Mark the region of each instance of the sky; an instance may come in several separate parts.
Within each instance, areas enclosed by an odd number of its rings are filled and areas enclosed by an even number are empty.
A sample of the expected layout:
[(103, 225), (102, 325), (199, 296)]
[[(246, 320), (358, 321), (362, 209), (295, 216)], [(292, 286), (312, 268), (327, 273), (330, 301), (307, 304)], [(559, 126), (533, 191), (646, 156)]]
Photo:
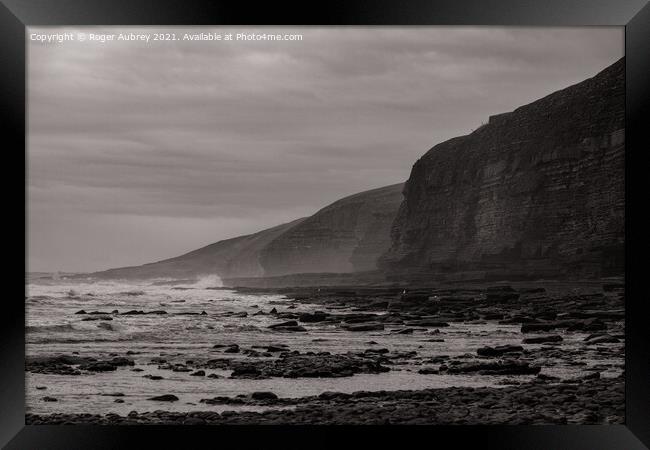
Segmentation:
[[(27, 240), (28, 271), (91, 271), (150, 262), (175, 256), (225, 238), (247, 234), (309, 215), (343, 196), (407, 180), (414, 162), (436, 143), (471, 132), (494, 114), (506, 112), (594, 75), (624, 55), (623, 28), (610, 27), (556, 28), (451, 27), (324, 27), (320, 28), (240, 27), (32, 27), (28, 28)], [(300, 41), (188, 41), (183, 34), (218, 33), (301, 34)], [(117, 41), (119, 33), (175, 33), (177, 41)], [(29, 37), (69, 32), (75, 40), (43, 42)], [(114, 41), (89, 41), (90, 34), (114, 34)]]

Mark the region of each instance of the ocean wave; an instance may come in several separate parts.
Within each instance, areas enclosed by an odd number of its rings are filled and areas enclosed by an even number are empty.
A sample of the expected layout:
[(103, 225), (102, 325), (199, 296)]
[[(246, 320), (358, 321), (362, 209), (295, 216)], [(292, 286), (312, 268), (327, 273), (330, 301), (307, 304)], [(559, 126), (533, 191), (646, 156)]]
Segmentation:
[(186, 284), (186, 287), (189, 287), (199, 289), (205, 289), (217, 287), (222, 287), (223, 285), (222, 281), (220, 277), (216, 275), (207, 275), (197, 279), (195, 282)]
[(30, 296), (26, 298), (27, 302), (36, 304), (45, 302), (53, 299), (52, 297), (44, 295), (36, 295), (34, 296)]

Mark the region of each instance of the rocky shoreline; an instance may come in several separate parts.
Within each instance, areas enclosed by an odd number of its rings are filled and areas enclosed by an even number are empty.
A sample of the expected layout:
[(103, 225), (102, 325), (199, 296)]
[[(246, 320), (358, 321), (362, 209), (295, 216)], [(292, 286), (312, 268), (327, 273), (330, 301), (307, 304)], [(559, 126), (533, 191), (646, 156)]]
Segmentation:
[[(74, 425), (87, 424), (110, 425), (145, 425), (149, 424), (188, 425), (231, 425), (254, 424), (270, 425), (327, 424), (487, 424), (624, 424), (624, 384), (622, 378), (584, 380), (571, 383), (550, 384), (542, 379), (515, 387), (495, 388), (450, 388), (409, 391), (374, 392), (362, 391), (349, 394), (325, 392), (317, 396), (294, 399), (278, 398), (272, 393), (256, 393), (244, 398), (219, 398), (207, 400), (216, 403), (235, 405), (252, 404), (268, 406), (268, 410), (257, 412), (224, 411), (220, 412), (198, 411), (178, 413), (161, 410), (140, 413), (133, 411), (127, 415), (59, 414), (44, 415), (26, 414), (26, 424), (41, 424)], [(272, 409), (288, 406), (292, 409)]]
[[(246, 346), (235, 343), (220, 343), (208, 348), (204, 357), (190, 360), (169, 356), (139, 358), (137, 352), (111, 353), (100, 357), (82, 356), (77, 353), (27, 358), (25, 370), (36, 374), (86, 376), (118, 370), (140, 372), (154, 366), (160, 375), (137, 374), (153, 383), (168, 377), (160, 370), (183, 374), (194, 379), (221, 378), (259, 380), (273, 378), (338, 378), (398, 371), (407, 363), (412, 371), (425, 376), (499, 376), (501, 387), (456, 387), (402, 391), (327, 392), (300, 398), (282, 397), (267, 391), (232, 397), (222, 396), (201, 398), (201, 404), (256, 407), (257, 411), (131, 411), (128, 415), (108, 414), (26, 414), (27, 424), (313, 424), (385, 424), (497, 424), (624, 423), (624, 296), (622, 282), (570, 285), (511, 285), (428, 288), (377, 287), (238, 290), (250, 294), (283, 294), (287, 298), (250, 314), (267, 316), (270, 335), (301, 335), (305, 340), (293, 340), (297, 348), (280, 343)], [(362, 335), (380, 332), (384, 336), (413, 336), (414, 343), (445, 342), (445, 330), (453, 324), (475, 325), (490, 322), (519, 327), (520, 344), (484, 345), (463, 354), (422, 354), (419, 346), (410, 352), (384, 347), (372, 340), (365, 341), (366, 348), (341, 352), (306, 351), (300, 346), (311, 341), (309, 334), (321, 327)], [(547, 371), (557, 366), (574, 366), (581, 376), (560, 378)], [(153, 405), (179, 401), (176, 392), (163, 392), (149, 399)], [(76, 313), (117, 317), (118, 311), (89, 313)], [(588, 365), (580, 358), (588, 352), (597, 363)], [(41, 397), (43, 402), (57, 402), (56, 396)], [(196, 317), (210, 319), (211, 315), (196, 311)], [(115, 403), (123, 403), (122, 395), (115, 394)], [(572, 346), (564, 342), (569, 336)]]

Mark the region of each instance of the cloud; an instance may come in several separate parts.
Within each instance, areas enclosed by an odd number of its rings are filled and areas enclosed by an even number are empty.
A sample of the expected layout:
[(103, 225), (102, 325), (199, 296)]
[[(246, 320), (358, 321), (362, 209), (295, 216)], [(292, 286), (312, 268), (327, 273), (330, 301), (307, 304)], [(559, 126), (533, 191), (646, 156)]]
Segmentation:
[[(272, 226), (312, 212), (345, 195), (406, 180), (413, 163), (435, 143), (473, 130), (493, 114), (507, 111), (591, 76), (623, 55), (622, 28), (499, 28), (495, 27), (235, 28), (30, 28), (29, 32), (115, 33), (124, 32), (248, 32), (303, 33), (303, 41), (189, 42), (66, 42), (59, 44), (28, 41), (28, 165), (29, 261), (31, 270), (94, 270), (172, 256), (203, 244)], [(136, 252), (123, 242), (140, 242)]]

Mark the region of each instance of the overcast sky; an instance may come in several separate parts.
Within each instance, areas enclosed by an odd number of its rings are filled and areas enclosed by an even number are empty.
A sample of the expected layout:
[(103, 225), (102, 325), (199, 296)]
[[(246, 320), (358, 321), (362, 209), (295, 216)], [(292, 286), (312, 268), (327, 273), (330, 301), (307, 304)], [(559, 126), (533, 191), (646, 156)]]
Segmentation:
[(623, 28), (499, 28), (493, 27), (331, 28), (103, 28), (30, 28), (27, 34), (60, 32), (109, 33), (175, 32), (180, 39), (185, 32), (243, 32), (302, 33), (303, 41), (167, 42), (84, 42), (44, 43), (28, 41), (28, 264), (31, 271), (89, 271), (149, 262), (173, 256), (225, 238), (246, 234), (311, 214), (332, 201), (350, 194), (407, 180), (413, 163), (435, 143), (471, 132), (493, 114), (505, 112), (591, 76), (623, 56)]

